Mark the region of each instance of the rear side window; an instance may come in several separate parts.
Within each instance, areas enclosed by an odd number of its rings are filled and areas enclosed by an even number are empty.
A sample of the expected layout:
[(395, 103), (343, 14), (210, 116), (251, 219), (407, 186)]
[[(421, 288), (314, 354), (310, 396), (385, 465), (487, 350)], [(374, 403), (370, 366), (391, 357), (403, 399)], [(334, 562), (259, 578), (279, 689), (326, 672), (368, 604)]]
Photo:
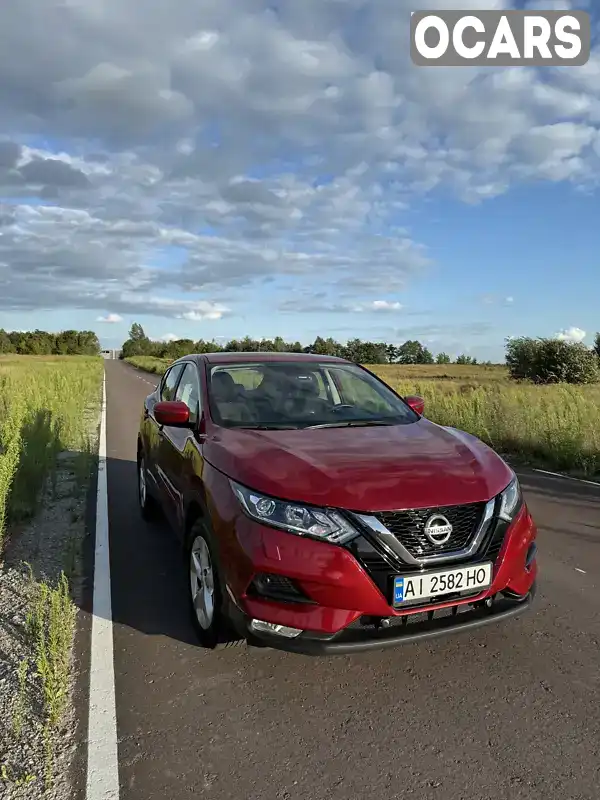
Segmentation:
[(181, 373), (183, 366), (182, 364), (178, 364), (167, 371), (163, 379), (161, 386), (161, 392), (160, 396), (162, 401), (170, 401), (175, 399), (175, 390), (179, 376)]
[(185, 365), (184, 371), (178, 385), (175, 399), (186, 404), (190, 411), (190, 421), (195, 423), (199, 419), (200, 413), (200, 387), (198, 373), (196, 366), (190, 362)]

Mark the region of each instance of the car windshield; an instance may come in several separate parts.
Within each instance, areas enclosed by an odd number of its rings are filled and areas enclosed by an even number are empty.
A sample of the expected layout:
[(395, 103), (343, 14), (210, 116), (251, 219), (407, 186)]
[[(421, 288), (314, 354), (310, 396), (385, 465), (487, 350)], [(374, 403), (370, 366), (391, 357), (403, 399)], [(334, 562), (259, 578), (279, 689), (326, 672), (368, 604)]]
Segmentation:
[(409, 424), (419, 419), (418, 415), (379, 380), (358, 366), (347, 364), (290, 361), (261, 363), (228, 363), (210, 368), (208, 386), (211, 415), (217, 424), (227, 427), (241, 427), (259, 429), (279, 429)]

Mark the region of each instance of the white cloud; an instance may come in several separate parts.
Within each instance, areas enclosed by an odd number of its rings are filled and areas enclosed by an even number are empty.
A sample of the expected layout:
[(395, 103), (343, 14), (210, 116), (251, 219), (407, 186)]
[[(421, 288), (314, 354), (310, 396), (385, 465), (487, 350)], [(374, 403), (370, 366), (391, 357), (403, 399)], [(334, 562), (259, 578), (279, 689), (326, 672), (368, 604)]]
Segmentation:
[(161, 342), (167, 343), (175, 341), (181, 338), (183, 338), (172, 333), (167, 333), (160, 336), (159, 336), (157, 340)]
[(399, 302), (395, 301), (377, 300), (373, 301), (365, 307), (370, 310), (377, 311), (392, 311), (399, 310), (403, 307)]
[(361, 313), (364, 312), (384, 312), (397, 311), (403, 308), (401, 303), (396, 301), (378, 300), (368, 302), (355, 304), (351, 308), (348, 306), (341, 306), (339, 310), (350, 310)]
[(555, 338), (563, 341), (574, 342), (583, 342), (586, 336), (586, 331), (585, 331), (578, 327), (573, 326), (562, 330), (555, 334)]
[(121, 322), (124, 319), (119, 315), (114, 313), (110, 313), (104, 317), (102, 316), (97, 317), (96, 321), (98, 322), (112, 324)]

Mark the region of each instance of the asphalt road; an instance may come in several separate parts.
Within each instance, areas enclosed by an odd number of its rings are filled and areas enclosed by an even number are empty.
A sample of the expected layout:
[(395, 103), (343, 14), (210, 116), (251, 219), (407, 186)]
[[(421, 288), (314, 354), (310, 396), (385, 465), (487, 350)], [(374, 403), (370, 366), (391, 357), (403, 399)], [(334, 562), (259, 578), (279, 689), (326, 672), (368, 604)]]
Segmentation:
[(209, 798), (221, 800), (357, 800), (368, 799), (469, 800), (534, 798), (599, 800), (600, 781), (600, 488), (532, 473), (522, 477), (526, 498), (539, 526), (540, 585), (534, 609), (522, 617), (471, 634), (363, 654), (319, 659), (253, 648), (212, 653), (197, 647), (186, 611), (187, 578), (175, 538), (161, 525), (142, 523), (137, 510), (135, 452), (140, 405), (157, 380), (116, 361), (107, 361), (107, 455), (119, 767), (122, 800)]

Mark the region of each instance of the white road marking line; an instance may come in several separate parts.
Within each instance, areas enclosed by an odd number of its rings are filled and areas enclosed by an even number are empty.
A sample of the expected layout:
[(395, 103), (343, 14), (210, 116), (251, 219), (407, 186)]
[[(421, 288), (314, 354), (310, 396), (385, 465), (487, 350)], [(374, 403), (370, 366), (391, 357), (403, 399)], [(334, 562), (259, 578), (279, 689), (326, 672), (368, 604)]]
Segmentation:
[(94, 579), (89, 704), (86, 800), (119, 800), (119, 789), (116, 712), (114, 675), (112, 616), (109, 541), (106, 436), (106, 375), (103, 382), (98, 471)]
[(575, 568), (575, 572), (576, 571), (583, 574), (587, 574), (586, 571), (583, 570), (579, 568)]
[(564, 479), (591, 485), (596, 486), (600, 486), (600, 482), (592, 481), (585, 479), (583, 479), (568, 475), (549, 471), (540, 469), (535, 469), (532, 471)]
[(557, 477), (564, 477), (562, 474), (546, 470), (538, 469), (534, 469), (533, 471), (540, 473), (549, 475)]

